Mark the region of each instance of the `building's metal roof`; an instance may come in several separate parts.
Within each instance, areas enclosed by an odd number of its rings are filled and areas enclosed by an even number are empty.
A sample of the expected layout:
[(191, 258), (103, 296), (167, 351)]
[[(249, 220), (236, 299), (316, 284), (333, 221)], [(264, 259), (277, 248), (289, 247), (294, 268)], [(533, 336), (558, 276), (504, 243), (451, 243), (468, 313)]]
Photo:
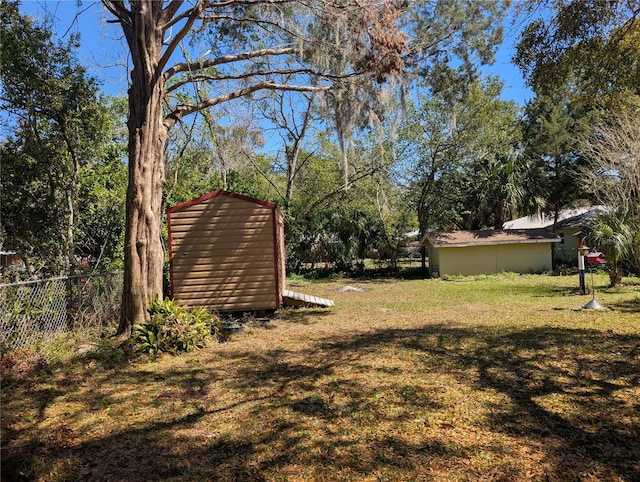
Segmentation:
[[(577, 226), (581, 227), (589, 223), (595, 216), (599, 212), (604, 210), (604, 206), (587, 206), (589, 207), (570, 208), (561, 210), (558, 215), (558, 226), (569, 227)], [(554, 219), (553, 213), (548, 214), (543, 214), (526, 216), (503, 223), (503, 229), (529, 229), (548, 228), (552, 227)]]

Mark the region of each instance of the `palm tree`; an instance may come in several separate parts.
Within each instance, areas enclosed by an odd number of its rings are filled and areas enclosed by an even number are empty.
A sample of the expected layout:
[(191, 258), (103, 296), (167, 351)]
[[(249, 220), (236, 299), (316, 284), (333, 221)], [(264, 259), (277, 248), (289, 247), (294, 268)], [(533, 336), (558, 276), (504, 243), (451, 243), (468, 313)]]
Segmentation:
[(610, 287), (615, 287), (620, 283), (622, 278), (621, 261), (632, 252), (634, 235), (631, 225), (627, 222), (626, 217), (620, 213), (609, 212), (599, 215), (591, 233), (591, 238), (595, 246), (604, 254), (610, 269), (609, 275), (610, 279)]

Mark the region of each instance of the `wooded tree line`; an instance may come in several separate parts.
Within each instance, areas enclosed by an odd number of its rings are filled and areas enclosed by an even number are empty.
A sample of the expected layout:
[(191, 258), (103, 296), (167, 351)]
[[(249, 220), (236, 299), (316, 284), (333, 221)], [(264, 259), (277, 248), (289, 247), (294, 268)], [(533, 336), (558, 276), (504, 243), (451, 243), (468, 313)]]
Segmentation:
[(2, 145), (2, 248), (18, 251), (33, 277), (93, 270), (125, 269), (125, 298), (120, 332), (127, 334), (133, 321), (144, 318), (150, 298), (161, 291), (165, 261), (164, 208), (220, 188), (276, 202), (286, 213), (288, 264), (294, 271), (309, 263), (346, 271), (358, 268), (363, 258), (374, 255), (395, 262), (411, 230), (500, 228), (510, 218), (538, 212), (555, 212), (577, 204), (598, 203), (613, 207), (598, 223), (597, 238), (618, 253), (623, 267), (638, 272), (640, 255), (640, 170), (638, 163), (640, 88), (638, 2), (554, 1), (516, 5), (526, 22), (514, 57), (536, 95), (524, 107), (501, 99), (502, 81), (481, 75), (479, 66), (492, 62), (510, 2), (453, 0), (400, 2), (267, 1), (129, 2), (102, 0), (112, 19), (122, 27), (132, 62), (128, 99), (105, 97), (73, 53), (81, 38), (59, 39), (46, 20), (34, 20), (20, 13), (18, 1), (1, 3), (1, 100), (5, 118)]

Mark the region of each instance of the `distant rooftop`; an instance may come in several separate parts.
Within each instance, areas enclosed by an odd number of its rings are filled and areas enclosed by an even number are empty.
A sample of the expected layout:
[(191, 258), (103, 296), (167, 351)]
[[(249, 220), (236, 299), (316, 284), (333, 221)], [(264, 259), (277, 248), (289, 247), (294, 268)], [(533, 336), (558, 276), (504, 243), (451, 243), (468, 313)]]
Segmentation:
[(435, 247), (456, 247), (503, 244), (537, 243), (548, 242), (560, 242), (560, 238), (547, 229), (498, 230), (457, 231), (449, 232), (441, 232), (429, 233), (423, 238), (422, 242), (423, 246), (427, 241)]
[[(559, 212), (558, 219), (559, 225), (566, 226), (580, 225), (586, 220), (591, 220), (599, 212), (604, 210), (604, 206), (589, 206), (585, 207), (564, 209)], [(548, 228), (552, 227), (554, 219), (553, 213), (549, 214), (545, 214), (526, 216), (503, 223), (503, 229), (529, 229)]]

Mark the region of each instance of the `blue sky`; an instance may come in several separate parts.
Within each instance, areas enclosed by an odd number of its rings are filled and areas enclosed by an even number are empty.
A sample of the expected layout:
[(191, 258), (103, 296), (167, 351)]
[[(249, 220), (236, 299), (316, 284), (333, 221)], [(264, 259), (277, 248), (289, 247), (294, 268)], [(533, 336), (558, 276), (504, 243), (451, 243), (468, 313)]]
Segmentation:
[(61, 37), (66, 37), (72, 34), (80, 34), (80, 47), (78, 57), (90, 74), (100, 81), (104, 92), (109, 95), (127, 95), (127, 71), (126, 64), (128, 60), (120, 27), (116, 24), (106, 23), (109, 16), (101, 2), (83, 0), (79, 8), (75, 0), (48, 1), (44, 0), (22, 0), (21, 11), (35, 17), (42, 19), (48, 13), (54, 17), (53, 30)]
[[(126, 69), (127, 58), (121, 31), (117, 24), (111, 24), (106, 21), (109, 16), (99, 1), (83, 1), (79, 8), (75, 0), (48, 1), (42, 0), (23, 0), (21, 10), (29, 15), (42, 17), (47, 11), (55, 16), (54, 30), (61, 35), (75, 33), (81, 34), (81, 47), (77, 55), (93, 76), (100, 80), (104, 93), (110, 95), (126, 95), (127, 86)], [(495, 64), (482, 69), (485, 74), (498, 76), (504, 81), (504, 87), (502, 97), (506, 100), (513, 100), (522, 105), (534, 95), (526, 86), (518, 68), (512, 64), (510, 60), (514, 53), (514, 43), (518, 34), (518, 27), (505, 26), (505, 40), (498, 50)]]
[(482, 68), (486, 74), (495, 75), (501, 78), (504, 84), (502, 97), (506, 100), (513, 100), (522, 106), (535, 95), (525, 84), (525, 82), (519, 69), (511, 62), (511, 58), (515, 55), (515, 43), (517, 40), (518, 32), (517, 28), (505, 27), (505, 39), (496, 54), (496, 61), (493, 65)]

